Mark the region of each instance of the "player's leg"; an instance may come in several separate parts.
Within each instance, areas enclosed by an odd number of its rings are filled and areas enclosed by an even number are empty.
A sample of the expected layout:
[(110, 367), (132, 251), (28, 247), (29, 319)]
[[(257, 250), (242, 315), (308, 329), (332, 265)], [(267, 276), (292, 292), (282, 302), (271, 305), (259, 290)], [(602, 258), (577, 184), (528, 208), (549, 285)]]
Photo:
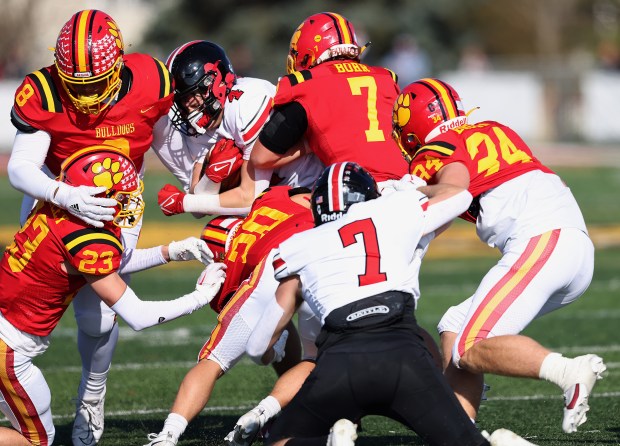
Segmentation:
[[(10, 347), (0, 338), (0, 410), (9, 421), (14, 428), (0, 427), (0, 446), (29, 446), (36, 444), (47, 446), (52, 444), (55, 434), (51, 411), (51, 392), (40, 370), (32, 364), (32, 357), (21, 354)], [(32, 339), (29, 344), (33, 344)]]
[(476, 292), (473, 305), (463, 329), (456, 339), (452, 357), (458, 367), (474, 372), (487, 372), (501, 375), (532, 378), (543, 378), (560, 386), (568, 399), (565, 411), (564, 430), (573, 432), (578, 425), (585, 421), (585, 413), (588, 409), (587, 400), (596, 381), (605, 369), (602, 359), (595, 355), (569, 359), (553, 353), (532, 339), (518, 335), (534, 318), (572, 303), (588, 288), (593, 270), (593, 247), (588, 237), (576, 228), (551, 231), (533, 238), (529, 242), (510, 247), (498, 265), (489, 272)]
[(233, 429), (224, 439), (224, 444), (230, 446), (250, 446), (269, 421), (279, 414), (281, 408), (286, 406), (295, 395), (313, 368), (317, 352), (315, 341), (321, 329), (321, 323), (305, 301), (298, 310), (298, 317), (299, 333), (303, 350), (303, 360), (285, 373), (277, 380), (270, 394), (249, 411), (240, 417)]
[[(78, 347), (82, 364), (82, 374), (78, 389), (78, 395), (76, 403), (76, 414), (73, 427), (72, 438), (74, 446), (90, 446), (97, 443), (103, 434), (104, 426), (104, 408), (107, 377), (111, 364), (118, 338), (118, 325), (116, 321), (116, 314), (106, 305), (102, 301), (90, 286), (86, 285), (80, 289), (73, 301), (74, 312), (78, 328)], [(125, 250), (132, 250), (136, 248), (142, 222), (135, 227), (121, 230), (122, 242)], [(129, 284), (130, 275), (120, 275)]]
[[(378, 355), (378, 362), (388, 364), (394, 377), (393, 381), (395, 388), (390, 392), (384, 390), (381, 394), (389, 395), (390, 400), (383, 407), (389, 407), (379, 414), (395, 419), (413, 430), (430, 445), (453, 444), (479, 446), (488, 444), (467, 415), (440, 370), (436, 366), (430, 354), (421, 342), (412, 342), (384, 358)], [(387, 372), (377, 373), (379, 379), (381, 375), (388, 380)], [(409, 403), (414, 400), (426, 402), (420, 405)]]

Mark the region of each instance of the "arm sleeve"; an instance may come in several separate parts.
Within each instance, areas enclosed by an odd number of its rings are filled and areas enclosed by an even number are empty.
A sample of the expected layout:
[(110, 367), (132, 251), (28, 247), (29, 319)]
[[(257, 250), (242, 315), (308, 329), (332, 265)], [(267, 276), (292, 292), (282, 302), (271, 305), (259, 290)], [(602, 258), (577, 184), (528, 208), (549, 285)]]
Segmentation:
[(263, 146), (275, 153), (280, 154), (284, 154), (290, 148), (305, 134), (308, 124), (306, 112), (303, 106), (297, 102), (292, 102), (276, 108), (259, 134), (259, 139)]
[(11, 154), (7, 167), (7, 171), (10, 183), (16, 189), (38, 200), (49, 201), (58, 186), (58, 182), (51, 178), (42, 170), (47, 154), (51, 140), (49, 133), (42, 131), (37, 131), (33, 133), (25, 133), (17, 130)]
[(124, 249), (119, 270), (117, 272), (120, 274), (128, 274), (148, 269), (150, 268), (168, 263), (164, 258), (162, 253), (161, 246), (151, 247), (153, 248), (139, 249)]
[(425, 223), (424, 236), (434, 231), (457, 217), (468, 209), (473, 197), (467, 190), (464, 190), (449, 198), (428, 206), (424, 214), (425, 216)]
[(170, 301), (146, 301), (140, 300), (130, 287), (127, 287), (124, 293), (115, 304), (110, 308), (117, 313), (132, 329), (137, 331), (172, 320), (191, 313), (200, 307), (200, 299), (194, 296), (200, 292), (196, 291), (191, 293)]

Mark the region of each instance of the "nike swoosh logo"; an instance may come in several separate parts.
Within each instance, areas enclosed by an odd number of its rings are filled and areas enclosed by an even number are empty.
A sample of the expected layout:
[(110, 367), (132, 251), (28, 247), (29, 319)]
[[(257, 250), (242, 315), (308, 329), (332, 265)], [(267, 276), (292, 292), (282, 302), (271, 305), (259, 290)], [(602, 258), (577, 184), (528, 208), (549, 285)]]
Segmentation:
[(141, 109), (140, 111), (141, 113), (145, 113), (154, 108), (154, 106), (151, 106), (145, 109)]
[(235, 158), (231, 158), (231, 159), (221, 161), (217, 163), (212, 165), (211, 168), (216, 172), (218, 172), (224, 169), (228, 169), (232, 168), (232, 166), (235, 160)]
[(160, 206), (163, 210), (163, 208), (167, 208), (168, 206), (173, 204), (175, 200), (174, 197), (169, 197), (163, 202), (162, 203)]

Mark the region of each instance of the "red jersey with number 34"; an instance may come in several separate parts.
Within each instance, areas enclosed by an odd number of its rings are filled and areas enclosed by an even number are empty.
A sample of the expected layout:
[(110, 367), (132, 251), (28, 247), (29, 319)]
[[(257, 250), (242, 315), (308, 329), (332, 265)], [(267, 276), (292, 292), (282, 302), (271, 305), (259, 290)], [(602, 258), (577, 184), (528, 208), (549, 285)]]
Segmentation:
[(469, 192), (475, 197), (526, 172), (534, 170), (540, 170), (547, 173), (554, 173), (551, 169), (545, 166), (533, 155), (531, 150), (523, 140), (509, 127), (494, 121), (486, 121), (475, 124), (465, 125), (451, 130), (439, 136), (417, 150), (410, 164), (410, 172), (426, 181), (430, 184), (438, 171), (444, 166), (455, 162), (459, 162), (465, 165), (469, 171), (470, 179)]
[[(6, 248), (0, 264), (0, 310), (5, 318), (15, 327), (23, 332), (38, 336), (46, 336), (50, 334), (77, 292), (87, 282), (82, 274), (106, 275), (118, 270), (123, 249), (120, 239), (120, 229), (115, 226), (98, 229), (86, 225), (79, 220), (57, 207), (44, 202), (33, 212), (20, 231), (15, 235), (13, 243)], [(70, 274), (61, 267), (64, 263)]]
[(278, 82), (276, 94), (273, 101), (275, 107), (294, 102), (301, 104), (306, 112), (308, 124), (305, 136), (311, 149), (326, 167), (337, 162), (353, 161), (359, 164), (371, 173), (377, 182), (393, 179), (401, 179), (407, 172), (407, 164), (392, 136), (392, 112), (395, 101), (400, 91), (393, 72), (384, 68), (365, 65), (358, 62), (339, 60), (324, 62), (309, 70), (304, 70), (282, 77)]
[(166, 115), (173, 102), (172, 79), (163, 62), (146, 55), (137, 53), (124, 55), (123, 82), (118, 101), (97, 115), (86, 114), (76, 111), (61, 85), (55, 64), (27, 75), (16, 91), (14, 105), (11, 114), (17, 126), (29, 126), (51, 134), (51, 141), (45, 163), (54, 175), (59, 175), (61, 163), (78, 149), (96, 144), (107, 144), (123, 150), (132, 160), (139, 172), (142, 166), (144, 154), (151, 146), (153, 125), (161, 116)]
[(229, 297), (235, 292), (242, 281), (248, 278), (258, 263), (274, 248), (281, 242), (294, 234), (315, 227), (311, 210), (291, 200), (289, 196), (290, 186), (275, 186), (268, 189), (256, 198), (248, 215), (234, 235), (224, 261), (227, 265), (225, 281), (218, 295), (211, 303), (212, 308), (219, 313), (226, 303)]

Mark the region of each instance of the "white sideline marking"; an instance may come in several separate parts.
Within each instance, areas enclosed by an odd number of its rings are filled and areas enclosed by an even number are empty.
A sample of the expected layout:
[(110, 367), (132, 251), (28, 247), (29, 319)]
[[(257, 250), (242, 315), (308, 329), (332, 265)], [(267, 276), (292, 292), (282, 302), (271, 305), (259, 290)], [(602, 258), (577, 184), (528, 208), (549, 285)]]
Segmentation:
[[(155, 409), (144, 409), (113, 411), (106, 411), (106, 417), (118, 417), (136, 415), (169, 414), (169, 408), (157, 408)], [(489, 397), (487, 401), (526, 401), (551, 399), (558, 400), (562, 399), (562, 395), (526, 395), (522, 396)], [(230, 411), (235, 411), (242, 412), (253, 408), (255, 403), (249, 403), (249, 404), (233, 406), (208, 406), (202, 410), (202, 413)], [(594, 393), (596, 398), (615, 398), (620, 396), (620, 392)], [(53, 419), (58, 420), (70, 420), (74, 418), (74, 413), (59, 415), (53, 415)]]

